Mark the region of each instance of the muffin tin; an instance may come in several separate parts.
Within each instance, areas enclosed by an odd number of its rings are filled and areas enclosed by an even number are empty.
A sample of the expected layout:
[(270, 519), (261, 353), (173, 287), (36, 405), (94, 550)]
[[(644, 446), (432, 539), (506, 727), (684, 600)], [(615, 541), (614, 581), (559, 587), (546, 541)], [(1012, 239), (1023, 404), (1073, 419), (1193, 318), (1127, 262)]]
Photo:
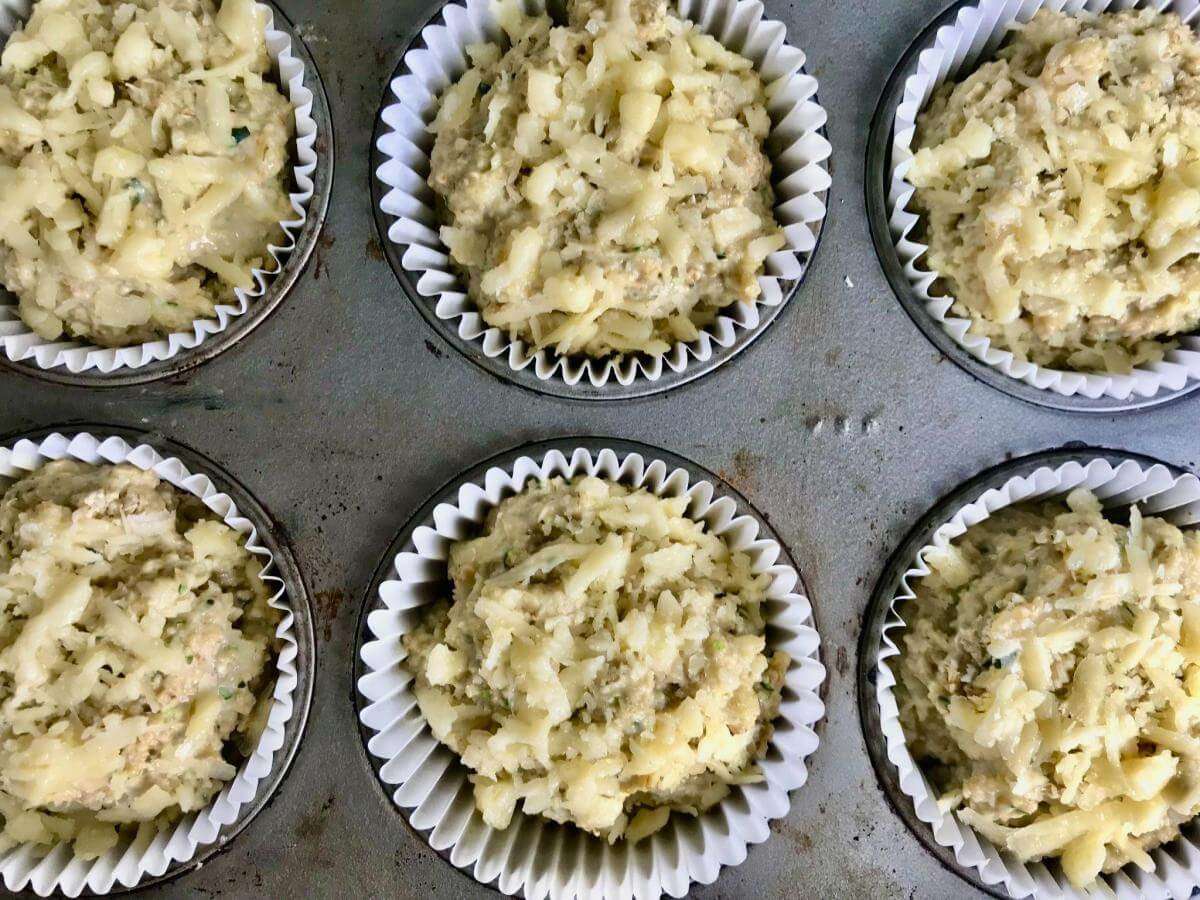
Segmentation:
[(118, 379), (105, 392), (35, 381), (0, 369), (0, 433), (50, 427), (112, 432), (118, 427), (72, 425), (100, 419), (137, 429), (141, 440), (166, 447), (165, 434), (206, 454), (195, 467), (234, 473), (272, 510), (277, 539), (294, 550), (312, 601), (313, 713), (288, 776), (239, 835), (175, 883), (138, 891), (145, 896), (216, 892), (233, 896), (497, 897), (433, 850), (392, 803), (363, 747), (355, 685), (356, 646), (384, 551), (435, 490), (480, 460), (559, 435), (602, 433), (654, 445), (728, 484), (786, 545), (819, 614), (826, 711), (804, 785), (790, 794), (790, 809), (742, 861), (689, 892), (696, 898), (825, 896), (954, 898), (999, 895), (944, 853), (889, 784), (881, 735), (869, 723), (874, 695), (855, 649), (873, 633), (872, 588), (920, 513), (969, 478), (1006, 460), (1073, 442), (1153, 457), (1194, 472), (1200, 463), (1195, 397), (1137, 410), (1112, 402), (1086, 417), (1051, 408), (938, 341), (893, 293), (894, 265), (871, 239), (882, 209), (874, 195), (888, 141), (865, 136), (893, 70), (939, 15), (944, 0), (766, 3), (765, 15), (785, 24), (789, 42), (804, 50), (829, 118), (833, 199), (803, 283), (736, 365), (721, 365), (664, 394), (599, 405), (517, 389), (505, 371), (465, 363), (450, 336), (431, 326), (380, 230), (376, 149), (380, 104), (405, 49), (442, 7), (428, 0), (361, 0), (351, 17), (340, 4), (279, 0), (331, 94), (329, 159), (337, 129), (337, 190), (305, 269), (263, 328), (200, 368), (181, 367), (151, 386)]

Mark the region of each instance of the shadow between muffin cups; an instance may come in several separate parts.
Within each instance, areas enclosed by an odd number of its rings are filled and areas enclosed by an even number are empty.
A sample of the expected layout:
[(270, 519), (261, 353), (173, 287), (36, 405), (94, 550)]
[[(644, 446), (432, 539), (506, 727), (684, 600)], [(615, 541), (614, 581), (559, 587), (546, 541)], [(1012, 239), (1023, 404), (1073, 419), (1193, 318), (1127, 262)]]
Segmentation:
[[(819, 743), (815, 727), (825, 712), (820, 696), (825, 674), (812, 612), (795, 567), (767, 523), (718, 477), (670, 452), (633, 442), (598, 438), (545, 441), (512, 450), (481, 463), (447, 484), (414, 515), (391, 546), (364, 599), (355, 663), (356, 702), (366, 755), (380, 783), (407, 823), (442, 857), (480, 882), (506, 894), (554, 898), (683, 896), (692, 883), (711, 884), (724, 866), (741, 864), (750, 846), (770, 837), (769, 821), (788, 814), (790, 793), (808, 780), (804, 761)], [(665, 829), (632, 846), (623, 841), (613, 845), (580, 830), (517, 810), (509, 827), (501, 832), (487, 826), (476, 809), (467, 769), (454, 753), (434, 739), (412, 693), (400, 638), (420, 620), (425, 606), (449, 594), (446, 558), (453, 542), (472, 535), (495, 505), (538, 477), (596, 474), (662, 495), (689, 495), (688, 517), (702, 521), (752, 557), (755, 569), (773, 576), (765, 607), (768, 646), (791, 654), (776, 730), (760, 763), (765, 781), (737, 787), (701, 818), (673, 813)]]
[[(269, 14), (266, 32), (274, 79), (293, 108), (294, 135), (290, 141), (288, 191), (292, 212), (275, 234), (264, 255), (267, 267), (253, 269), (254, 284), (250, 290), (235, 289), (233, 298), (217, 305), (214, 317), (195, 319), (190, 331), (175, 332), (160, 339), (119, 348), (106, 348), (64, 336), (53, 342), (38, 337), (19, 317), (16, 296), (0, 285), (0, 364), (10, 370), (50, 382), (89, 387), (113, 387), (139, 384), (177, 375), (214, 357), (250, 333), (270, 315), (296, 283), (312, 253), (328, 209), (334, 159), (334, 145), (327, 98), (314, 61), (289, 20), (272, 0), (258, 0), (258, 6)], [(0, 48), (31, 11), (33, 0), (0, 0)]]
[[(869, 229), (885, 276), (905, 311), (928, 339), (960, 367), (984, 383), (1026, 402), (1072, 412), (1108, 413), (1153, 407), (1174, 400), (1200, 389), (1200, 336), (1195, 333), (1174, 337), (1180, 347), (1168, 353), (1162, 362), (1137, 368), (1129, 375), (1097, 375), (1053, 369), (1015, 360), (1011, 352), (993, 346), (988, 339), (968, 332), (970, 321), (951, 313), (952, 297), (937, 293), (943, 288), (938, 276), (923, 263), (927, 246), (918, 239), (920, 217), (909, 208), (915, 189), (905, 178), (911, 159), (916, 117), (939, 84), (962, 79), (995, 53), (1010, 22), (1028, 20), (1040, 7), (1057, 8), (1064, 5), (1035, 0), (958, 0), (926, 27), (907, 50), (889, 78), (874, 115), (868, 141), (865, 184)], [(1063, 11), (1073, 12), (1083, 8), (1094, 12), (1147, 6), (1176, 12), (1193, 27), (1198, 26), (1196, 0), (1161, 0), (1127, 3), (1110, 0), (1070, 0)]]
[(238, 482), (205, 457), (175, 442), (129, 429), (97, 425), (58, 430), (48, 429), (0, 439), (0, 480), (17, 477), (55, 459), (72, 459), (91, 464), (127, 463), (152, 472), (181, 491), (197, 497), (226, 524), (245, 537), (245, 547), (264, 562), (260, 576), (273, 592), (268, 603), (283, 615), (277, 627), (273, 700), (264, 729), (251, 756), (241, 761), (236, 774), (208, 805), (159, 832), (150, 823), (94, 861), (77, 860), (67, 843), (50, 846), (23, 844), (0, 854), (0, 875), (7, 890), (71, 896), (116, 894), (169, 881), (202, 865), (222, 850), (266, 807), (288, 772), (304, 731), (311, 699), (315, 664), (315, 641), (307, 590), (291, 552), (263, 506)]
[(938, 807), (933, 791), (912, 756), (900, 726), (891, 661), (899, 655), (900, 633), (905, 629), (904, 604), (914, 597), (913, 583), (929, 572), (923, 556), (934, 547), (940, 548), (1002, 508), (1021, 502), (1067, 495), (1074, 487), (1088, 486), (1107, 507), (1139, 503), (1146, 514), (1162, 517), (1183, 528), (1200, 525), (1200, 479), (1176, 467), (1133, 452), (1079, 446), (1037, 453), (999, 465), (971, 479), (940, 500), (913, 527), (888, 562), (874, 590), (865, 617), (859, 648), (857, 691), (864, 738), (879, 784), (905, 825), (942, 864), (980, 890), (996, 897), (1066, 898), (1080, 900), (1188, 897), (1200, 886), (1200, 867), (1188, 862), (1200, 857), (1200, 827), (1195, 819), (1181, 827), (1181, 836), (1151, 851), (1156, 870), (1147, 874), (1131, 864), (1103, 878), (1099, 886), (1086, 892), (1070, 886), (1056, 861), (1023, 864)]
[[(493, 0), (465, 0), (445, 4), (413, 38), (386, 89), (373, 140), (371, 188), (375, 218), (385, 254), (403, 290), (434, 330), (470, 361), (499, 378), (540, 393), (580, 400), (626, 399), (659, 393), (702, 377), (741, 352), (770, 326), (802, 284), (822, 232), (830, 186), (829, 165), (831, 147), (825, 135), (826, 112), (817, 104), (817, 81), (803, 71), (804, 53), (787, 44), (784, 24), (763, 18), (763, 5), (755, 0), (678, 0), (670, 8), (728, 46), (751, 59), (766, 84), (778, 83), (767, 107), (773, 124), (764, 149), (772, 163), (777, 215), (788, 245), (769, 256), (759, 282), (763, 294), (753, 303), (731, 303), (694, 342), (677, 342), (665, 355), (632, 354), (590, 358), (583, 355), (560, 356), (551, 349), (537, 351), (483, 321), (439, 236), (440, 219), (428, 180), (433, 137), (426, 126), (434, 118), (442, 91), (466, 70), (465, 46), (480, 39), (497, 40), (500, 35)], [(528, 0), (526, 11), (543, 12), (546, 0)]]

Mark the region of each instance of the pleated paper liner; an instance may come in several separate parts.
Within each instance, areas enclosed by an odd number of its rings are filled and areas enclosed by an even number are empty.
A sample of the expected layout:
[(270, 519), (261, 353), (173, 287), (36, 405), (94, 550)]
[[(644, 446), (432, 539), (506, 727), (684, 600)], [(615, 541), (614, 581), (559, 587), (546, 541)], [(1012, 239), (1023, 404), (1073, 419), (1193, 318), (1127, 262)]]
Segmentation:
[(1145, 514), (1162, 517), (1183, 528), (1200, 523), (1200, 480), (1191, 474), (1174, 474), (1165, 467), (1129, 459), (1116, 463), (1092, 454), (1062, 464), (1041, 466), (1028, 474), (1011, 477), (998, 487), (986, 490), (953, 512), (932, 534), (931, 543), (921, 547), (902, 576), (885, 618), (875, 660), (877, 674), (874, 690), (887, 759), (895, 769), (900, 788), (938, 845), (950, 849), (957, 864), (986, 885), (1015, 897), (1066, 898), (1070, 900), (1188, 898), (1200, 885), (1200, 850), (1193, 831), (1186, 826), (1181, 837), (1150, 852), (1156, 868), (1148, 874), (1131, 865), (1103, 878), (1089, 891), (1072, 887), (1055, 861), (1024, 863), (996, 847), (951, 813), (939, 810), (935, 795), (910, 753), (899, 719), (891, 661), (900, 654), (901, 634), (906, 626), (904, 604), (915, 597), (914, 583), (930, 573), (924, 557), (932, 550), (944, 548), (968, 529), (1013, 503), (1064, 496), (1076, 487), (1088, 487), (1107, 506), (1138, 502)]
[[(467, 65), (465, 47), (481, 39), (500, 40), (501, 32), (492, 0), (466, 0), (447, 4), (438, 18), (424, 28), (404, 57), (400, 74), (391, 84), (377, 147), (383, 160), (375, 175), (386, 188), (379, 205), (388, 220), (386, 239), (403, 250), (400, 264), (447, 339), (464, 353), (501, 361), (508, 376), (535, 390), (557, 381), (568, 387), (613, 388), (606, 396), (623, 396), (622, 388), (638, 388), (658, 381), (681, 383), (689, 368), (731, 356), (772, 319), (804, 275), (825, 219), (831, 148), (823, 133), (827, 114), (816, 102), (817, 81), (803, 71), (804, 53), (787, 43), (783, 23), (763, 18), (764, 8), (757, 0), (679, 0), (675, 11), (750, 60), (773, 92), (768, 107), (773, 125), (766, 144), (776, 191), (775, 215), (783, 227), (788, 246), (769, 256), (759, 283), (763, 293), (754, 304), (731, 303), (695, 341), (675, 343), (665, 355), (632, 354), (591, 359), (581, 355), (561, 356), (551, 348), (537, 350), (484, 322), (439, 237), (440, 221), (428, 183), (432, 137), (427, 126), (435, 117), (442, 92), (462, 75)], [(544, 12), (545, 0), (528, 0), (527, 11)]]
[[(381, 781), (411, 823), (436, 851), (480, 882), (529, 899), (682, 897), (693, 883), (708, 884), (716, 879), (722, 866), (739, 865), (752, 845), (768, 839), (770, 821), (787, 815), (791, 793), (807, 781), (806, 759), (818, 746), (815, 726), (825, 712), (819, 693), (826, 673), (819, 660), (819, 639), (800, 580), (780, 544), (761, 528), (757, 517), (738, 513), (738, 503), (699, 471), (654, 458), (652, 448), (619, 451), (600, 443), (524, 452), (448, 489), (394, 559), (367, 614), (360, 656), (360, 720)], [(517, 810), (509, 827), (501, 832), (488, 827), (476, 809), (467, 770), (454, 753), (434, 739), (412, 693), (412, 680), (403, 665), (402, 635), (418, 624), (428, 605), (448, 590), (446, 563), (451, 544), (475, 534), (490, 509), (534, 479), (586, 474), (646, 488), (659, 496), (689, 496), (688, 515), (751, 556), (754, 570), (772, 575), (765, 608), (768, 648), (786, 651), (793, 659), (786, 673), (783, 700), (769, 747), (760, 761), (764, 782), (733, 787), (729, 796), (699, 818), (674, 812), (665, 828), (632, 846), (623, 840), (611, 845), (577, 829)]]
[(282, 616), (276, 632), (279, 649), (275, 659), (273, 698), (264, 730), (252, 755), (206, 808), (186, 815), (164, 831), (150, 823), (142, 826), (134, 837), (125, 839), (103, 856), (87, 861), (75, 857), (69, 843), (55, 845), (23, 844), (0, 853), (0, 874), (8, 891), (30, 890), (43, 897), (57, 892), (73, 898), (86, 890), (97, 895), (134, 887), (145, 880), (156, 878), (192, 860), (204, 848), (220, 840), (222, 828), (235, 822), (257, 798), (262, 783), (270, 776), (285, 743), (285, 729), (302, 699), (295, 696), (299, 678), (298, 642), (294, 611), (272, 553), (258, 537), (263, 525), (244, 517), (228, 494), (220, 493), (206, 474), (192, 471), (178, 458), (166, 458), (147, 444), (132, 445), (122, 437), (80, 433), (69, 435), (54, 433), (36, 440), (23, 439), (0, 449), (0, 479), (18, 477), (53, 460), (72, 459), (95, 465), (127, 463), (153, 473), (176, 488), (197, 497), (226, 524), (245, 537), (245, 548), (263, 561), (260, 576), (270, 589), (270, 603)]
[[(316, 151), (318, 127), (313, 115), (313, 93), (305, 84), (305, 65), (291, 48), (298, 39), (287, 22), (277, 20), (274, 7), (259, 2), (258, 7), (267, 13), (266, 38), (267, 50), (275, 66), (284, 96), (288, 98), (294, 110), (294, 131), (291, 156), (292, 168), (291, 217), (278, 223), (284, 243), (267, 245), (268, 267), (252, 269), (254, 284), (250, 289), (235, 288), (233, 301), (217, 304), (214, 316), (195, 320), (189, 330), (176, 332), (160, 339), (118, 348), (101, 347), (65, 335), (54, 341), (46, 341), (30, 329), (19, 316), (17, 297), (0, 286), (0, 350), (8, 361), (47, 370), (66, 371), (72, 375), (93, 376), (96, 384), (103, 384), (102, 376), (125, 371), (133, 372), (155, 364), (201, 352), (205, 344), (226, 331), (269, 293), (290, 255), (297, 251), (299, 239), (304, 232), (306, 241), (315, 240), (315, 233), (305, 232), (315, 188), (314, 176), (318, 166), (325, 162)], [(33, 4), (28, 0), (0, 0), (0, 48), (29, 15)]]

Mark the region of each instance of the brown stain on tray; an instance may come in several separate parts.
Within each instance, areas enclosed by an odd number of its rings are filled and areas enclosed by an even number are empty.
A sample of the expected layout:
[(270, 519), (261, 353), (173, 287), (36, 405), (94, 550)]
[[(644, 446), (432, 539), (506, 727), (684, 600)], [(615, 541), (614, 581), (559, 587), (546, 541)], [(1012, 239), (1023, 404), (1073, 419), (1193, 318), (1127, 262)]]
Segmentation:
[(296, 836), (302, 840), (310, 838), (319, 837), (324, 830), (327, 823), (328, 814), (336, 802), (336, 796), (331, 794), (324, 800), (319, 809), (310, 812), (301, 817), (296, 828)]
[(792, 844), (801, 852), (811, 851), (813, 847), (813, 840), (810, 834), (805, 831), (798, 825), (789, 824), (786, 819), (774, 819), (769, 822), (769, 829), (772, 833), (781, 835)]
[(326, 641), (331, 640), (333, 628), (341, 608), (347, 598), (346, 592), (341, 589), (314, 591), (313, 599), (322, 638)]
[(835, 666), (836, 670), (841, 677), (847, 677), (850, 667), (849, 663), (848, 652), (844, 646), (838, 646), (835, 657)]
[(744, 447), (736, 450), (731, 458), (731, 466), (718, 470), (719, 476), (741, 493), (745, 494), (753, 491), (757, 478), (757, 466), (763, 459)]
[(326, 259), (326, 253), (333, 249), (337, 239), (330, 228), (326, 225), (318, 240), (313, 255), (313, 281), (319, 281), (323, 275), (327, 276), (329, 272), (329, 265)]
[(371, 236), (367, 241), (365, 245), (365, 253), (368, 258), (377, 261), (385, 261), (385, 256), (383, 248), (379, 241), (375, 236)]

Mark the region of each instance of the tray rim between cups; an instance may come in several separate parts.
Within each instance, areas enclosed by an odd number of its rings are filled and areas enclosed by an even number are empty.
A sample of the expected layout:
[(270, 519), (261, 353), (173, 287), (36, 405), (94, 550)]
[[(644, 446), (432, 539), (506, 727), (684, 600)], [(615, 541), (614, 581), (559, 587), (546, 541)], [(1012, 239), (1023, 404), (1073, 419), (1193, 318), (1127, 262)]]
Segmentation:
[[(592, 404), (654, 397), (695, 382), (738, 357), (770, 328), (789, 307), (793, 306), (819, 252), (830, 214), (833, 193), (834, 155), (832, 150), (825, 166), (831, 181), (830, 187), (815, 194), (825, 206), (825, 214), (820, 220), (800, 278), (780, 281), (785, 288), (780, 303), (772, 307), (753, 301), (759, 312), (759, 323), (749, 330), (735, 325), (735, 340), (728, 348), (715, 344), (712, 356), (703, 362), (691, 358), (681, 373), (664, 366), (662, 375), (655, 382), (639, 374), (626, 386), (611, 376), (603, 386), (594, 386), (585, 375), (574, 385), (568, 385), (557, 371), (545, 380), (538, 378), (532, 363), (519, 370), (511, 368), (503, 355), (489, 358), (476, 340), (459, 337), (455, 320), (443, 320), (436, 315), (429, 298), (420, 296), (413, 278), (401, 262), (406, 246), (394, 243), (388, 236), (389, 227), (399, 217), (382, 212), (381, 203), (389, 188), (376, 176), (380, 166), (389, 159), (379, 150), (379, 139), (392, 131), (382, 119), (382, 112), (392, 104), (392, 82), (411, 71), (404, 60), (410, 51), (424, 47), (423, 31), (442, 20), (446, 6), (460, 5), (466, 0), (436, 0), (432, 10), (403, 43), (397, 61), (386, 78), (371, 134), (370, 157), (367, 178), (376, 233), (385, 258), (402, 291), (433, 332), (460, 355), (480, 369), (503, 382), (543, 396)], [(815, 131), (829, 143), (827, 122)], [(810, 101), (820, 106), (820, 82)], [(806, 64), (797, 72), (812, 76)], [(790, 44), (803, 52), (802, 46)]]
[(1130, 460), (1144, 466), (1162, 465), (1175, 477), (1188, 473), (1190, 469), (1146, 454), (1117, 447), (1102, 447), (1071, 440), (1067, 444), (1008, 459), (985, 468), (949, 489), (918, 517), (887, 558), (874, 585), (862, 618), (857, 649), (855, 694), (860, 730), (877, 784), (893, 812), (919, 844), (945, 868), (981, 892), (999, 900), (1009, 900), (1010, 896), (1000, 885), (985, 885), (975, 869), (959, 866), (952, 849), (941, 845), (934, 839), (931, 826), (917, 818), (913, 801), (900, 787), (896, 768), (887, 757), (887, 748), (880, 722), (879, 704), (876, 697), (877, 657), (882, 641), (883, 627), (904, 573), (910, 569), (919, 549), (930, 543), (934, 532), (965, 504), (974, 501), (987, 490), (1044, 467), (1056, 467), (1066, 462), (1103, 459), (1114, 465)]
[[(134, 369), (123, 366), (107, 374), (94, 369), (72, 374), (65, 366), (42, 368), (33, 358), (15, 361), (0, 353), (0, 368), (37, 381), (82, 388), (105, 389), (147, 384), (188, 373), (238, 344), (260, 326), (284, 301), (301, 279), (318, 245), (321, 232), (328, 216), (336, 157), (332, 115), (325, 86), (309, 48), (277, 0), (255, 0), (270, 7), (274, 16), (274, 27), (288, 35), (292, 42), (291, 52), (304, 66), (304, 84), (313, 94), (311, 115), (317, 127), (316, 142), (318, 160), (312, 175), (314, 189), (306, 208), (306, 221), (296, 236), (295, 247), (287, 255), (278, 272), (263, 274), (268, 285), (262, 296), (252, 298), (246, 313), (231, 318), (229, 326), (223, 331), (209, 336), (196, 347)], [(295, 140), (293, 136), (288, 157), (289, 168), (295, 168)]]
[[(737, 504), (737, 515), (750, 515), (760, 528), (760, 536), (776, 541), (781, 551), (779, 561), (790, 566), (797, 575), (797, 591), (808, 599), (813, 630), (822, 635), (817, 605), (789, 547), (764, 514), (748, 501), (742, 493), (719, 474), (679, 453), (640, 441), (593, 434), (581, 434), (527, 441), (500, 451), (469, 466), (447, 480), (433, 492), (406, 518), (375, 568), (361, 602), (355, 630), (351, 692), (361, 756), (385, 804), (422, 843), (462, 877), (502, 896), (497, 879), (486, 884), (475, 879), (471, 868), (461, 869), (451, 861), (451, 849), (436, 851), (429, 843), (430, 832), (420, 831), (410, 821), (411, 811), (401, 807), (392, 799), (397, 787), (389, 787), (379, 775), (385, 761), (374, 757), (367, 748), (367, 743), (377, 732), (361, 723), (361, 713), (369, 703), (358, 689), (359, 681), (367, 671), (361, 657), (361, 650), (365, 642), (376, 639), (366, 624), (369, 614), (379, 608), (379, 586), (391, 577), (395, 556), (411, 543), (413, 532), (423, 524), (432, 524), (432, 511), (442, 502), (454, 502), (461, 485), (479, 480), (492, 467), (510, 469), (518, 457), (542, 458), (557, 449), (565, 455), (580, 447), (594, 455), (608, 448), (623, 458), (631, 453), (639, 453), (648, 462), (660, 460), (669, 467), (683, 469), (694, 480), (706, 480), (715, 488), (714, 497), (727, 496)], [(832, 678), (825, 677), (816, 693), (827, 711), (810, 727), (821, 739), (828, 719), (828, 696)], [(761, 844), (749, 844), (746, 858), (737, 866), (722, 866), (722, 871), (747, 865), (751, 856)], [(823, 639), (814, 656), (825, 667), (828, 647)], [(805, 759), (810, 761), (821, 748), (817, 749)], [(516, 896), (526, 896), (523, 885)]]
[(962, 8), (977, 5), (980, 0), (954, 0), (920, 31), (904, 51), (886, 80), (870, 121), (865, 158), (864, 188), (867, 223), (876, 258), (892, 292), (902, 308), (926, 339), (939, 351), (976, 380), (1009, 396), (1033, 405), (1058, 411), (1088, 415), (1121, 413), (1151, 409), (1183, 399), (1200, 390), (1200, 379), (1190, 379), (1179, 390), (1161, 390), (1152, 397), (1145, 398), (1134, 395), (1124, 401), (1109, 397), (1089, 398), (1081, 394), (1061, 395), (1051, 390), (1040, 389), (1009, 376), (971, 355), (925, 310), (923, 302), (906, 278), (889, 229), (890, 207), (887, 198), (887, 181), (891, 168), (893, 122), (907, 79), (915, 71), (920, 53), (931, 46), (939, 28), (952, 23)]
[[(185, 862), (173, 862), (162, 875), (145, 877), (130, 888), (115, 882), (112, 889), (100, 895), (85, 886), (79, 897), (121, 896), (172, 883), (197, 870), (227, 850), (242, 833), (273, 803), (292, 770), (306, 731), (314, 692), (318, 661), (312, 604), (306, 581), (284, 530), (257, 497), (223, 466), (202, 452), (159, 432), (101, 422), (85, 421), (15, 431), (0, 435), (0, 447), (10, 448), (22, 439), (39, 442), (55, 432), (69, 438), (86, 432), (97, 438), (120, 437), (135, 447), (144, 443), (167, 458), (178, 457), (192, 474), (203, 474), (234, 501), (240, 515), (250, 520), (258, 531), (259, 540), (273, 556), (277, 575), (282, 579), (293, 616), (297, 647), (297, 679), (292, 716), (284, 726), (284, 744), (275, 753), (270, 772), (260, 781), (254, 799), (242, 807), (235, 821), (221, 828), (216, 842), (200, 845), (195, 855)], [(38, 897), (29, 886), (17, 895)], [(51, 896), (66, 896), (56, 884)], [(7, 893), (0, 884), (0, 892)]]

